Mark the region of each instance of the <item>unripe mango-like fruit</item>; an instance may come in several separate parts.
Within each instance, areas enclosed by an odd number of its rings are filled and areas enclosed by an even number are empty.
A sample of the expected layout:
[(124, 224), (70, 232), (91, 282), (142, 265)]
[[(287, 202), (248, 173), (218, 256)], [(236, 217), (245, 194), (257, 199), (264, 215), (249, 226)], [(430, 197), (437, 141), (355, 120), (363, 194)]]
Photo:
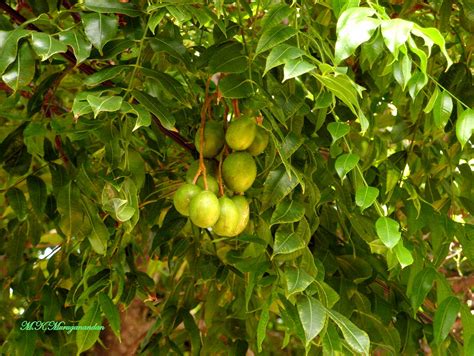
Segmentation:
[(269, 135), (266, 130), (261, 127), (262, 126), (257, 126), (257, 128), (254, 141), (252, 143), (247, 149), (247, 150), (252, 156), (256, 156), (264, 152), (264, 151), (268, 145), (269, 141)]
[(226, 132), (225, 139), (229, 147), (237, 151), (245, 150), (251, 145), (255, 138), (257, 127), (256, 123), (254, 118), (249, 117), (244, 117), (231, 122)]
[(173, 198), (173, 202), (176, 209), (179, 213), (185, 216), (189, 216), (189, 208), (191, 200), (198, 194), (203, 190), (199, 186), (187, 183), (181, 186), (175, 193)]
[[(209, 175), (206, 176), (207, 180), (208, 188), (207, 190), (212, 192), (215, 194), (217, 194), (219, 192), (219, 188), (217, 180), (213, 176)], [(198, 179), (196, 183), (202, 190), (205, 190), (204, 179), (202, 175), (198, 178)]]
[[(206, 123), (204, 131), (204, 140), (203, 151), (202, 153), (205, 158), (211, 158), (217, 155), (221, 150), (225, 142), (225, 137), (222, 124), (212, 121)], [(200, 128), (196, 131), (195, 142), (196, 149), (197, 149), (199, 153), (201, 148), (200, 143)]]
[(246, 152), (236, 152), (229, 155), (224, 161), (222, 167), (222, 173), (225, 184), (230, 189), (235, 192), (244, 192), (251, 187), (256, 177), (257, 169), (256, 164), (252, 156)]
[(249, 204), (247, 200), (244, 196), (237, 196), (239, 195), (232, 197), (232, 201), (233, 201), (238, 211), (239, 215), (239, 219), (237, 224), (231, 236), (236, 236), (243, 232), (247, 226), (249, 222), (249, 218), (250, 214)]
[(211, 227), (216, 223), (219, 218), (220, 212), (220, 208), (219, 201), (217, 197), (213, 192), (207, 191), (202, 191), (193, 197), (190, 203), (189, 208), (189, 216), (192, 222), (197, 226), (203, 228), (207, 228)]
[[(186, 173), (186, 178), (185, 178), (187, 183), (193, 183), (194, 178), (199, 168), (199, 160), (196, 160), (191, 163)], [(214, 177), (217, 173), (217, 163), (213, 160), (204, 160), (204, 163), (206, 167), (206, 173), (209, 175), (213, 175)]]
[(234, 232), (239, 221), (239, 210), (235, 204), (233, 200), (225, 196), (224, 196), (219, 199), (220, 209), (220, 215), (218, 220), (212, 229), (217, 235), (228, 237), (233, 236)]

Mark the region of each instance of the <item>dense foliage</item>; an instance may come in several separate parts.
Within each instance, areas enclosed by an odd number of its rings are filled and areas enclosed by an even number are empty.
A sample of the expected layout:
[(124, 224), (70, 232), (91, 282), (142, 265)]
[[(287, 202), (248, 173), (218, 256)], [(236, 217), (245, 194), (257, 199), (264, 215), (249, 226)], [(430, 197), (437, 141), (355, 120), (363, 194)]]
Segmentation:
[[(145, 354), (239, 354), (252, 353), (325, 354), (474, 354), (474, 320), (470, 290), (474, 253), (474, 148), (471, 138), (474, 128), (474, 91), (472, 77), (474, 10), (473, 0), (381, 0), (377, 1), (307, 0), (198, 1), (24, 0), (0, 2), (0, 271), (0, 339), (3, 343), (2, 354), (67, 354), (112, 347), (107, 336), (115, 335), (134, 352)], [(225, 127), (242, 116), (253, 118), (269, 136), (268, 148), (254, 158), (258, 176), (244, 195), (250, 204), (250, 222), (239, 236), (225, 237), (193, 224), (173, 207), (173, 193), (196, 172), (199, 155), (194, 144), (201, 124), (214, 121)], [(20, 330), (23, 321), (63, 321), (68, 325), (108, 325), (105, 331)], [(136, 303), (146, 311), (135, 318), (142, 327), (125, 334), (127, 315)], [(224, 192), (221, 170), (228, 147), (213, 158), (220, 193)]]

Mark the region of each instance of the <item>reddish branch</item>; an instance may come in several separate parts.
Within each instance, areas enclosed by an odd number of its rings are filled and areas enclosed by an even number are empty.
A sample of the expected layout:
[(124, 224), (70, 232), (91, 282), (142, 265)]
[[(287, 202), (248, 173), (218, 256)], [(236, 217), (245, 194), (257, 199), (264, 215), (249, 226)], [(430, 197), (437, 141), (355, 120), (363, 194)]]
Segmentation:
[[(190, 143), (177, 132), (168, 130), (162, 125), (160, 121), (156, 116), (152, 115), (153, 121), (157, 126), (162, 133), (170, 138), (178, 144), (192, 153), (195, 153), (195, 149), (194, 144)], [(4, 0), (0, 0), (0, 9), (4, 11), (13, 21), (20, 25), (24, 24), (28, 20), (8, 5), (6, 4)], [(82, 63), (76, 67), (84, 74), (91, 75), (97, 71), (94, 68), (86, 64)], [(76, 65), (76, 60), (74, 54), (69, 48), (66, 53), (60, 53), (63, 57), (74, 65)], [(38, 27), (32, 24), (25, 25), (30, 30), (42, 32)], [(68, 6), (69, 2), (65, 2), (66, 7)], [(107, 83), (110, 85), (113, 83)]]

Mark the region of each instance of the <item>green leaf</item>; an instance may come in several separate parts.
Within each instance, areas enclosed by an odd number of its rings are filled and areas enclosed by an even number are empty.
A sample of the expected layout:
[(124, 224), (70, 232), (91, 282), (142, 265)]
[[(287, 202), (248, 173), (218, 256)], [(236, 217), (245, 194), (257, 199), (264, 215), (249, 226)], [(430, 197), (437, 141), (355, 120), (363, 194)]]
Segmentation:
[(353, 154), (343, 154), (337, 158), (335, 164), (335, 168), (337, 173), (341, 179), (349, 172), (356, 167), (360, 159), (359, 155)]
[(219, 84), (219, 88), (223, 97), (230, 98), (244, 98), (254, 95), (254, 90), (251, 81), (242, 75), (238, 74), (232, 74), (227, 76), (220, 80)]
[(298, 225), (296, 231), (292, 231), (288, 226), (290, 225), (281, 225), (276, 232), (275, 237), (273, 248), (273, 256), (280, 254), (288, 254), (299, 250), (303, 248), (307, 245), (308, 237), (310, 234), (310, 229), (306, 219), (302, 219)]
[(102, 96), (102, 97), (94, 95), (87, 95), (87, 101), (92, 109), (94, 113), (94, 118), (96, 118), (100, 112), (114, 112), (120, 110), (122, 105), (123, 97), (119, 96)]
[(257, 341), (258, 351), (262, 353), (262, 344), (266, 336), (266, 331), (269, 320), (269, 304), (268, 302), (263, 305), (257, 327)]
[(332, 137), (333, 143), (337, 141), (339, 139), (347, 135), (350, 131), (350, 126), (344, 123), (340, 122), (332, 122), (327, 125), (327, 129), (331, 135)]
[(310, 275), (304, 270), (300, 268), (296, 268), (290, 267), (285, 270), (285, 277), (287, 286), (288, 296), (289, 297), (294, 294), (302, 292), (314, 281), (314, 277)]
[(155, 115), (163, 126), (165, 128), (169, 130), (175, 130), (174, 126), (175, 124), (175, 119), (172, 114), (162, 108), (160, 103), (157, 98), (153, 97), (150, 95), (141, 91), (133, 90), (132, 95), (150, 112)]
[(462, 148), (463, 148), (468, 141), (472, 135), (474, 131), (474, 109), (467, 109), (461, 113), (458, 117), (456, 124), (456, 135), (460, 143)]
[(244, 50), (242, 44), (233, 42), (225, 45), (215, 51), (211, 58), (209, 62), (210, 73), (226, 72), (229, 73), (239, 73), (247, 71), (248, 67), (248, 59), (243, 53)]
[(413, 264), (414, 260), (412, 255), (410, 251), (403, 245), (403, 241), (401, 238), (399, 242), (393, 249), (393, 251), (394, 251), (399, 262), (402, 268), (404, 268), (409, 265)]
[(132, 17), (138, 17), (143, 13), (136, 6), (136, 5), (130, 2), (124, 2), (113, 0), (85, 0), (84, 3), (85, 8), (92, 11), (109, 14), (113, 13), (122, 14)]
[(417, 288), (413, 288), (410, 295), (409, 295), (414, 314), (417, 312), (419, 307), (421, 306), (431, 288), (432, 288), (433, 282), (437, 276), (437, 271), (432, 267), (426, 267), (417, 274), (414, 279), (413, 284)]
[(271, 69), (287, 62), (293, 59), (303, 56), (305, 53), (304, 51), (296, 47), (286, 44), (282, 44), (277, 46), (272, 49), (267, 57), (265, 69), (263, 75), (264, 75)]
[(394, 19), (384, 20), (381, 24), (381, 30), (384, 41), (387, 47), (394, 56), (396, 58), (398, 55), (398, 51), (401, 46), (405, 44), (409, 37), (414, 24), (413, 22), (404, 20), (399, 18)]
[(304, 295), (298, 298), (297, 305), (298, 313), (305, 333), (305, 337), (306, 345), (309, 345), (312, 340), (320, 333), (324, 326), (326, 322), (327, 315), (326, 308), (316, 299), (307, 295)]
[(362, 187), (358, 189), (357, 188), (355, 200), (357, 206), (361, 207), (362, 210), (364, 210), (371, 206), (376, 200), (379, 194), (379, 190), (378, 189), (374, 187), (366, 186), (367, 187)]
[(5, 194), (6, 200), (7, 198), (8, 203), (15, 213), (19, 221), (25, 220), (28, 214), (27, 202), (23, 192), (17, 188), (10, 188)]
[(110, 80), (120, 75), (126, 70), (130, 68), (130, 67), (123, 65), (114, 66), (108, 67), (97, 72), (89, 76), (84, 79), (84, 84), (90, 86), (94, 86)]
[(386, 246), (390, 249), (397, 245), (401, 237), (401, 233), (399, 230), (400, 227), (398, 222), (390, 218), (386, 217), (381, 217), (377, 219), (375, 226), (378, 236), (384, 244)]
[(404, 54), (401, 60), (396, 61), (393, 66), (393, 74), (395, 79), (399, 84), (402, 88), (404, 91), (405, 89), (407, 84), (411, 78), (411, 74), (412, 62), (410, 56)]
[(137, 118), (135, 125), (132, 131), (132, 132), (143, 126), (147, 127), (151, 125), (151, 116), (150, 114), (143, 105), (139, 104), (130, 104), (127, 102), (123, 102), (122, 105), (121, 111), (123, 112), (130, 113), (136, 116)]
[(94, 47), (96, 47), (102, 55), (102, 50), (105, 44), (111, 40), (116, 36), (118, 28), (118, 20), (116, 16), (112, 16), (104, 15), (100, 13), (91, 13), (89, 14), (85, 14), (82, 16), (82, 20), (84, 27), (85, 32), (87, 37)]
[(258, 42), (256, 50), (256, 55), (271, 49), (294, 36), (298, 31), (292, 27), (280, 24), (280, 25), (275, 26), (268, 30), (264, 31)]
[(357, 86), (347, 75), (343, 74), (337, 74), (331, 75), (327, 74), (323, 75), (316, 74), (316, 78), (330, 91), (344, 103), (348, 106), (355, 115), (359, 116), (361, 111), (360, 110), (358, 99), (358, 96), (362, 96), (362, 91), (361, 87)]
[(119, 340), (121, 339), (120, 334), (120, 314), (118, 309), (116, 305), (112, 301), (106, 293), (101, 292), (98, 298), (101, 309), (107, 319), (112, 330)]
[(438, 95), (433, 109), (433, 116), (435, 124), (438, 128), (443, 129), (446, 125), (450, 117), (451, 113), (453, 109), (453, 102), (450, 94), (446, 91), (442, 91), (440, 95)]
[(279, 204), (273, 213), (270, 221), (270, 225), (289, 223), (300, 221), (304, 217), (305, 210), (304, 206), (300, 203), (296, 201), (292, 200), (286, 200)]
[(42, 179), (33, 175), (27, 176), (27, 184), (29, 195), (29, 199), (34, 211), (38, 214), (44, 213), (46, 205), (47, 197), (47, 192), (46, 185)]
[(91, 230), (88, 236), (89, 241), (93, 250), (97, 253), (101, 255), (105, 255), (107, 251), (107, 243), (109, 239), (109, 233), (104, 223), (100, 218), (97, 211), (96, 207), (89, 202), (82, 200), (83, 206), (88, 219), (91, 226)]
[(87, 221), (81, 206), (80, 192), (76, 185), (70, 181), (68, 183), (58, 188), (57, 199), (56, 198), (58, 212), (61, 214), (61, 220), (60, 225), (61, 229), (66, 236), (81, 236), (85, 235), (89, 232), (90, 228), (89, 222)]
[[(78, 350), (78, 354), (87, 350), (91, 348), (95, 344), (99, 337), (100, 330), (76, 330), (76, 342)], [(101, 326), (102, 319), (100, 314), (99, 303), (95, 301), (88, 309), (82, 318), (79, 322), (79, 326), (87, 327), (96, 326)]]
[(67, 51), (67, 47), (66, 44), (54, 38), (50, 35), (45, 33), (37, 32), (33, 32), (31, 37), (32, 39), (32, 46), (36, 53), (41, 59), (43, 61), (58, 53), (63, 53)]
[(268, 208), (277, 204), (287, 195), (298, 185), (298, 179), (294, 176), (290, 176), (283, 168), (279, 168), (279, 169), (271, 171), (268, 175), (265, 181), (262, 196), (262, 212)]
[(357, 7), (353, 8), (350, 8), (344, 11), (339, 18), (337, 24), (337, 39), (335, 47), (335, 63), (338, 63), (343, 60), (354, 54), (357, 47), (363, 43), (368, 41), (380, 23), (380, 20), (371, 17), (376, 13), (374, 9), (362, 7)]
[(19, 90), (21, 88), (26, 86), (33, 80), (35, 72), (35, 64), (34, 55), (28, 42), (23, 42), (20, 46), (18, 51), (18, 55), (16, 61), (9, 67), (7, 71), (3, 73), (2, 79), (7, 85), (15, 91)]
[(162, 88), (167, 92), (174, 98), (178, 100), (187, 107), (191, 108), (189, 96), (186, 89), (180, 82), (170, 75), (166, 73), (160, 71), (149, 69), (150, 68), (140, 67), (142, 73), (149, 78), (154, 80), (161, 85)]
[(335, 17), (338, 18), (341, 13), (342, 12), (346, 9), (354, 7), (358, 7), (360, 3), (360, 0), (331, 0), (331, 6), (333, 10)]
[(316, 66), (301, 59), (291, 59), (287, 61), (286, 62), (284, 68), (284, 77), (283, 82), (289, 79), (300, 76), (301, 75), (309, 72), (315, 68), (316, 68)]
[(3, 74), (10, 64), (14, 62), (17, 57), (18, 42), (23, 38), (27, 37), (31, 32), (22, 28), (18, 28), (12, 31), (0, 31), (0, 75)]
[(348, 319), (334, 310), (327, 309), (327, 313), (329, 316), (336, 324), (342, 332), (344, 338), (351, 348), (355, 351), (364, 355), (369, 355), (370, 345), (370, 341), (368, 336), (366, 332), (360, 329), (355, 325)]
[(458, 298), (454, 296), (449, 296), (441, 302), (436, 311), (434, 317), (433, 322), (434, 340), (437, 345), (441, 345), (448, 335), (453, 325), (457, 318), (461, 305), (461, 304)]
[(261, 26), (264, 31), (271, 28), (281, 24), (283, 20), (288, 19), (294, 11), (292, 8), (285, 4), (279, 4), (271, 7), (262, 19), (261, 22)]
[(63, 31), (59, 33), (59, 40), (66, 45), (71, 47), (75, 55), (77, 63), (81, 63), (89, 57), (92, 47), (91, 43), (87, 41), (84, 35), (76, 29), (69, 30)]
[(284, 295), (279, 294), (279, 300), (283, 305), (283, 307), (280, 307), (280, 312), (284, 320), (286, 325), (290, 332), (294, 332), (299, 339), (304, 342), (305, 340), (305, 333), (298, 314), (297, 308), (286, 299)]
[(433, 43), (439, 46), (441, 51), (445, 57), (447, 61), (447, 68), (449, 68), (453, 63), (446, 49), (445, 44), (445, 39), (438, 29), (433, 27), (422, 27), (416, 24), (415, 24), (413, 28), (412, 33), (415, 35), (423, 38), (427, 47), (428, 45), (428, 56), (431, 56), (431, 50)]
[(437, 86), (436, 86), (433, 91), (432, 95), (425, 108), (423, 111), (423, 112), (428, 113), (432, 111), (437, 100), (438, 96), (440, 93), (440, 92)]
[(339, 355), (342, 351), (342, 344), (339, 336), (335, 327), (332, 323), (328, 323), (328, 326), (326, 332), (322, 338), (323, 354), (329, 356), (335, 356)]
[(192, 354), (199, 356), (201, 348), (201, 338), (199, 329), (196, 324), (195, 320), (189, 311), (181, 309), (179, 313), (183, 320), (184, 325), (186, 329), (190, 335), (192, 350)]
[(408, 83), (408, 89), (409, 93), (414, 101), (416, 97), (421, 90), (426, 85), (428, 81), (428, 77), (423, 73), (419, 71), (416, 71), (415, 73), (410, 79)]

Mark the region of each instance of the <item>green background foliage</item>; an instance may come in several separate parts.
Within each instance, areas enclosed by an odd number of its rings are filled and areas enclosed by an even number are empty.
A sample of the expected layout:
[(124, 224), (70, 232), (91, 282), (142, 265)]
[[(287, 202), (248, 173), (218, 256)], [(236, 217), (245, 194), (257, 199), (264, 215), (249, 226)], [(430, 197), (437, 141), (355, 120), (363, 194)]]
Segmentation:
[[(150, 324), (145, 335), (135, 335), (138, 354), (214, 354), (276, 353), (412, 355), (430, 350), (435, 354), (474, 355), (474, 331), (469, 278), (474, 257), (474, 151), (471, 138), (474, 128), (474, 91), (472, 79), (474, 4), (471, 0), (340, 1), (336, 0), (143, 1), (82, 0), (78, 1), (37, 0), (33, 1), (0, 1), (0, 267), (0, 338), (4, 354), (80, 353), (97, 346), (99, 331), (20, 331), (22, 320), (63, 321), (71, 325), (105, 324), (120, 339), (122, 314), (137, 300), (145, 304)], [(212, 97), (212, 119), (222, 121), (241, 113), (263, 117), (263, 127), (270, 135), (270, 146), (257, 159), (257, 180), (246, 193), (251, 210), (250, 227), (236, 238), (221, 238), (209, 230), (196, 228), (173, 208), (172, 197), (197, 154), (193, 143), (206, 97)]]

